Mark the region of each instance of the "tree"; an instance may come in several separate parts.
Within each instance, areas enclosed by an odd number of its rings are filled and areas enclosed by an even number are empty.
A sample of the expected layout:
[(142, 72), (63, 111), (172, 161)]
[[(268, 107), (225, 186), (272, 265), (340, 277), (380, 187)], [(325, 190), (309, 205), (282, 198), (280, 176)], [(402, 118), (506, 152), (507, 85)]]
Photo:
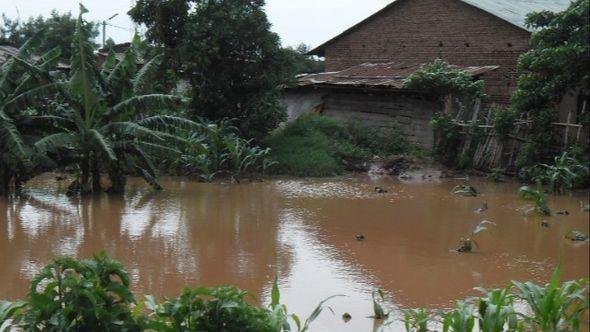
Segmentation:
[(545, 11), (530, 14), (527, 18), (527, 25), (535, 30), (531, 38), (532, 49), (526, 53), (520, 56), (518, 66), (522, 74), (519, 80), (517, 89), (511, 98), (514, 106), (519, 112), (531, 114), (536, 134), (529, 148), (523, 150), (520, 157), (522, 166), (536, 162), (544, 156), (550, 158), (554, 153), (549, 149), (553, 145), (551, 131), (551, 123), (557, 119), (556, 107), (567, 93), (577, 93), (588, 102), (590, 93), (590, 48), (588, 41), (590, 34), (590, 28), (588, 19), (589, 7), (589, 0), (577, 0), (572, 2), (568, 9), (560, 13)]
[(287, 46), (286, 50), (292, 57), (292, 62), (294, 63), (295, 69), (296, 74), (309, 74), (323, 72), (325, 69), (325, 61), (317, 59), (312, 56), (308, 55), (308, 54), (311, 49), (308, 45), (301, 43), (296, 48), (288, 47)]
[(249, 137), (261, 137), (285, 119), (285, 112), (279, 102), (280, 86), (293, 78), (294, 68), (286, 51), (280, 47), (279, 37), (270, 31), (270, 24), (264, 11), (265, 0), (182, 0), (160, 1), (139, 0), (129, 13), (135, 22), (147, 25), (147, 38), (158, 46), (166, 47), (170, 62), (178, 74), (187, 79), (192, 87), (192, 117), (203, 116), (211, 120), (230, 118), (238, 119), (238, 126), (241, 133)]
[(532, 49), (519, 58), (519, 69), (524, 73), (520, 78), (518, 88), (513, 97), (514, 104), (519, 110), (535, 112), (559, 103), (565, 94), (570, 91), (579, 89), (581, 94), (588, 95), (590, 87), (590, 48), (588, 41), (590, 34), (590, 27), (588, 18), (589, 0), (575, 0), (565, 12), (557, 13), (545, 11), (530, 14), (527, 18), (527, 25), (537, 31), (533, 33), (531, 41)]
[(155, 188), (159, 188), (156, 179), (156, 171), (151, 159), (157, 154), (162, 158), (177, 151), (171, 147), (171, 142), (177, 139), (172, 133), (180, 126), (192, 126), (193, 122), (180, 118), (162, 115), (148, 116), (151, 111), (177, 107), (181, 102), (179, 97), (161, 94), (147, 94), (149, 83), (154, 80), (153, 71), (161, 59), (155, 58), (146, 63), (139, 71), (136, 65), (138, 37), (134, 38), (134, 43), (126, 52), (122, 60), (118, 63), (112, 50), (100, 71), (97, 67), (96, 58), (91, 41), (92, 33), (90, 27), (83, 19), (83, 14), (88, 11), (80, 4), (80, 12), (73, 37), (71, 67), (69, 80), (56, 86), (66, 101), (52, 117), (56, 124), (57, 132), (46, 136), (35, 142), (35, 150), (48, 157), (67, 154), (69, 161), (77, 167), (79, 176), (69, 189), (73, 192), (87, 193), (100, 191), (101, 172), (107, 172), (113, 185), (111, 191), (120, 192), (124, 190), (125, 176), (129, 174), (140, 175)]
[[(2, 14), (2, 24), (0, 27), (0, 44), (5, 43), (17, 46), (21, 46), (27, 40), (40, 31), (45, 31), (45, 36), (39, 51), (44, 52), (48, 51), (58, 46), (61, 48), (63, 59), (69, 59), (71, 55), (71, 45), (76, 23), (76, 19), (69, 13), (61, 14), (54, 9), (48, 18), (40, 16), (36, 18), (30, 17), (28, 21), (12, 20)], [(87, 22), (92, 41), (97, 37), (99, 33), (98, 24), (91, 22)], [(95, 48), (99, 45), (92, 43), (93, 47)]]
[(35, 136), (28, 135), (23, 128), (24, 121), (30, 124), (41, 118), (29, 112), (27, 107), (40, 97), (44, 97), (46, 92), (53, 86), (43, 75), (38, 75), (36, 71), (45, 71), (53, 67), (57, 62), (61, 54), (59, 47), (33, 59), (43, 41), (43, 33), (37, 33), (22, 45), (14, 56), (0, 66), (0, 195), (9, 194), (12, 189), (17, 190), (24, 181), (31, 176), (34, 165), (34, 154), (27, 143)]

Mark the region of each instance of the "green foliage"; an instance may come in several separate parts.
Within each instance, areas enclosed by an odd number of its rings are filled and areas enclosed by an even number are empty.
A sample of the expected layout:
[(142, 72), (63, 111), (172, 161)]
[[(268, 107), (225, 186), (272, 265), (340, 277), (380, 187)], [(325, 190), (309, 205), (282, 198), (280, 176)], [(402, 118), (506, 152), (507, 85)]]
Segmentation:
[(493, 168), (491, 171), (486, 177), (494, 182), (505, 182), (505, 177), (504, 175), (506, 171), (505, 169)]
[(494, 108), (493, 111), (493, 117), (494, 129), (496, 134), (500, 140), (505, 140), (512, 131), (514, 127), (514, 123), (518, 120), (519, 116), (519, 112), (515, 110), (508, 108)]
[(562, 193), (588, 181), (589, 171), (588, 163), (582, 163), (576, 159), (570, 156), (569, 152), (565, 152), (560, 156), (555, 157), (553, 165), (541, 164), (533, 167), (538, 169), (527, 172), (530, 174), (536, 174), (536, 178), (549, 185), (553, 193)]
[[(476, 297), (463, 301), (458, 301), (455, 307), (449, 311), (430, 314), (426, 309), (414, 309), (405, 312), (404, 320), (406, 331), (417, 332), (429, 331), (428, 326), (442, 323), (442, 331), (455, 332), (470, 332), (474, 331), (489, 332), (511, 332), (534, 331), (551, 332), (580, 330), (580, 320), (584, 318), (590, 308), (588, 297), (588, 278), (560, 283), (562, 268), (559, 264), (549, 284), (542, 287), (531, 282), (521, 282), (513, 281), (511, 286), (501, 289), (495, 289), (490, 291), (480, 288), (475, 288), (483, 293), (483, 297)], [(383, 323), (384, 328), (392, 324), (394, 320), (390, 319)], [(524, 309), (519, 306), (517, 313), (516, 302), (526, 305)]]
[[(0, 25), (0, 44), (11, 44), (19, 47), (36, 34), (41, 31), (45, 31), (45, 37), (39, 48), (39, 52), (47, 52), (57, 47), (62, 49), (62, 59), (69, 59), (71, 55), (71, 47), (76, 25), (76, 19), (70, 12), (62, 14), (53, 9), (49, 17), (45, 18), (41, 16), (35, 18), (31, 17), (26, 21), (21, 21), (20, 19), (12, 20), (2, 14), (2, 25)], [(92, 22), (87, 22), (88, 28), (91, 33), (92, 41), (99, 35), (99, 24)], [(93, 48), (97, 48), (97, 44), (93, 43)]]
[(504, 331), (509, 332), (522, 331), (524, 330), (523, 323), (518, 321), (517, 313), (514, 307), (514, 297), (511, 293), (511, 286), (501, 290), (497, 289), (490, 291), (480, 288), (478, 289), (485, 295), (479, 299), (478, 311), (479, 317), (478, 315), (479, 328), (481, 332), (487, 332)]
[(471, 233), (466, 238), (461, 238), (460, 243), (460, 247), (456, 251), (460, 253), (470, 253), (473, 249), (473, 245), (479, 248), (479, 246), (475, 239), (475, 236), (484, 231), (487, 230), (487, 226), (490, 225), (496, 226), (496, 223), (487, 220), (483, 220), (477, 225), (473, 229)]
[(129, 13), (134, 21), (147, 25), (147, 38), (156, 45), (166, 48), (168, 59), (179, 76), (189, 80), (192, 90), (192, 107), (191, 114), (195, 120), (198, 115), (214, 121), (228, 118), (239, 120), (239, 132), (246, 138), (261, 138), (285, 119), (286, 114), (279, 102), (280, 86), (292, 80), (295, 72), (290, 53), (281, 48), (278, 35), (270, 31), (271, 26), (265, 14), (263, 0), (231, 0), (227, 1), (191, 0), (157, 1), (139, 0)]
[(461, 138), (461, 132), (460, 127), (453, 123), (453, 118), (450, 114), (436, 113), (431, 120), (431, 125), (433, 129), (435, 137), (435, 142), (433, 150), (435, 156), (442, 162), (448, 165), (456, 164), (458, 149)]
[(536, 113), (548, 108), (553, 108), (569, 90), (578, 91), (583, 95), (588, 96), (590, 83), (590, 64), (588, 38), (590, 34), (590, 25), (588, 20), (589, 0), (576, 0), (571, 3), (568, 9), (560, 13), (545, 11), (530, 14), (527, 18), (527, 25), (536, 30), (533, 34), (531, 39), (532, 49), (519, 57), (519, 69), (524, 73), (519, 80), (518, 87), (513, 96), (513, 104), (519, 111)]
[[(55, 65), (60, 55), (59, 47), (37, 57), (34, 57), (43, 41), (43, 33), (38, 33), (32, 37), (21, 46), (14, 57), (10, 58), (0, 66), (0, 195), (7, 194), (17, 189), (31, 176), (36, 165), (36, 157), (28, 143), (36, 137), (26, 132), (25, 123), (34, 123), (41, 119), (36, 113), (31, 111), (28, 106), (33, 105), (51, 94), (56, 85), (48, 83), (44, 75), (39, 75), (37, 71), (43, 71)], [(43, 128), (37, 125), (36, 130)]]
[(536, 190), (528, 186), (524, 186), (519, 189), (519, 194), (521, 198), (533, 201), (534, 207), (526, 212), (535, 211), (543, 215), (547, 216), (551, 216), (551, 211), (547, 203), (544, 192), (543, 187), (541, 180), (537, 179), (536, 184)]
[(191, 131), (181, 149), (182, 153), (180, 160), (180, 169), (184, 174), (198, 175), (205, 181), (210, 181), (219, 173), (227, 173), (236, 179), (241, 176), (253, 173), (260, 173), (264, 174), (275, 164), (269, 157), (270, 149), (264, 149), (254, 144), (253, 140), (246, 140), (239, 137), (236, 128), (231, 125), (231, 121), (224, 120), (217, 123), (211, 123), (201, 120), (199, 129)]
[(295, 65), (295, 74), (307, 74), (323, 72), (325, 71), (325, 61), (318, 59), (306, 54), (312, 49), (308, 45), (304, 44), (301, 44), (294, 48), (288, 47), (284, 50), (292, 57), (291, 62)]
[[(30, 290), (26, 302), (12, 302), (0, 301), (0, 332), (10, 329), (30, 331), (217, 331), (271, 332), (290, 331), (306, 332), (326, 307), (326, 302), (335, 297), (330, 297), (321, 302), (303, 324), (297, 315), (287, 313), (286, 305), (280, 304), (280, 294), (276, 278), (273, 284), (270, 307), (266, 308), (253, 305), (247, 302), (247, 293), (236, 288), (227, 286), (212, 288), (185, 289), (178, 298), (170, 299), (157, 303), (153, 296), (147, 296), (143, 303), (136, 304), (134, 296), (129, 289), (129, 277), (122, 264), (109, 258), (102, 253), (86, 260), (78, 260), (71, 258), (59, 258), (52, 261), (31, 281)], [(291, 319), (296, 325), (296, 329), (291, 326)]]
[(425, 309), (412, 309), (404, 312), (404, 325), (407, 332), (429, 332), (428, 325), (430, 318), (430, 313)]
[(256, 308), (245, 301), (246, 292), (230, 287), (220, 287), (218, 288), (207, 288), (185, 289), (178, 298), (166, 301), (157, 305), (152, 297), (147, 297), (147, 308), (153, 312), (153, 318), (148, 327), (158, 331), (262, 331), (280, 331), (280, 326), (274, 326), (270, 316), (271, 312), (263, 308)]
[(436, 59), (425, 67), (417, 71), (407, 78), (404, 84), (404, 88), (408, 89), (431, 92), (441, 97), (451, 96), (459, 100), (466, 107), (470, 106), (479, 98), (487, 98), (483, 92), (484, 82), (481, 80), (474, 80), (472, 76), (465, 71), (451, 66), (442, 59)]
[(99, 254), (88, 260), (79, 261), (69, 258), (60, 258), (51, 262), (32, 280), (26, 304), (21, 315), (16, 315), (14, 325), (23, 327), (26, 331), (83, 331), (114, 330), (141, 331), (141, 324), (131, 311), (130, 305), (135, 303), (135, 299), (129, 288), (129, 278), (121, 263), (111, 260), (104, 254)]
[(192, 122), (181, 118), (168, 115), (155, 115), (163, 109), (173, 109), (183, 104), (181, 98), (176, 96), (160, 94), (149, 94), (149, 83), (160, 60), (156, 58), (149, 60), (140, 71), (137, 67), (140, 40), (137, 36), (120, 61), (116, 61), (112, 51), (99, 71), (96, 56), (91, 42), (92, 32), (83, 17), (87, 11), (82, 5), (73, 36), (71, 64), (68, 82), (57, 81), (39, 69), (37, 73), (54, 83), (54, 90), (65, 102), (51, 114), (51, 121), (59, 122), (60, 126), (54, 126), (53, 131), (33, 143), (35, 151), (49, 160), (59, 158), (60, 166), (74, 165), (79, 171), (80, 176), (70, 187), (70, 192), (95, 192), (101, 189), (101, 173), (108, 173), (112, 186), (110, 190), (114, 192), (124, 191), (125, 176), (130, 174), (141, 176), (156, 189), (160, 188), (156, 181), (156, 171), (151, 158), (157, 154), (162, 159), (180, 153), (173, 148), (180, 139), (173, 134), (180, 129), (197, 126)]
[(524, 316), (526, 322), (533, 330), (545, 332), (566, 331), (578, 331), (580, 327), (580, 322), (581, 314), (589, 308), (588, 295), (588, 279), (583, 279), (575, 281), (570, 281), (560, 284), (560, 280), (562, 272), (561, 263), (557, 268), (552, 277), (549, 284), (543, 287), (529, 282), (513, 282), (517, 291), (516, 296), (520, 299), (526, 302), (533, 314)]
[(475, 324), (474, 308), (473, 304), (469, 304), (463, 301), (459, 301), (457, 304), (455, 309), (449, 312), (442, 315), (443, 328), (443, 332), (469, 332), (474, 330)]
[(388, 129), (373, 129), (358, 123), (344, 123), (332, 118), (319, 115), (305, 115), (279, 129), (266, 139), (265, 144), (271, 148), (271, 157), (278, 163), (272, 172), (300, 176), (329, 176), (342, 173), (344, 169), (342, 159), (357, 160), (366, 160), (374, 156), (386, 156), (394, 154), (407, 153), (411, 151), (411, 147), (401, 130), (395, 127)]

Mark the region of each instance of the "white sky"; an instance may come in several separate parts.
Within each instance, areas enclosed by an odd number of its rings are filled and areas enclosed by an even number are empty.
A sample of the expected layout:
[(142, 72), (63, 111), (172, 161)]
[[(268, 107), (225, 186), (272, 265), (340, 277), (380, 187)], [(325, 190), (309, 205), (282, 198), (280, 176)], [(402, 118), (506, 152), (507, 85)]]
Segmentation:
[[(267, 0), (267, 14), (273, 26), (272, 30), (279, 34), (284, 46), (295, 46), (302, 42), (313, 46), (317, 46), (390, 3), (393, 0)], [(82, 2), (90, 11), (86, 16), (87, 20), (100, 21), (106, 19), (116, 13), (120, 14), (109, 22), (122, 28), (107, 27), (107, 38), (111, 36), (117, 43), (130, 40), (135, 27), (126, 14), (134, 0), (0, 0), (0, 12), (4, 12), (8, 17), (26, 19), (31, 16), (48, 15), (54, 8), (61, 12), (71, 11), (74, 15), (78, 15), (78, 3)]]

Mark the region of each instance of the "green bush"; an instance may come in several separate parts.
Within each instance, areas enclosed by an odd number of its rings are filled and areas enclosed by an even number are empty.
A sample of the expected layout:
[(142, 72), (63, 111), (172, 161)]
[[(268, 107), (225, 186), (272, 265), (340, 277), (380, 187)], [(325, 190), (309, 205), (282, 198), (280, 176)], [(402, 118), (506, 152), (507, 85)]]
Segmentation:
[(157, 305), (153, 297), (147, 297), (146, 305), (153, 313), (153, 318), (148, 327), (157, 331), (220, 331), (258, 331), (263, 332), (280, 331), (280, 326), (276, 326), (271, 316), (272, 312), (268, 310), (250, 305), (245, 300), (246, 293), (233, 287), (220, 287), (218, 288), (207, 288), (185, 289), (179, 297)]
[(72, 258), (59, 258), (50, 263), (33, 279), (31, 283), (24, 314), (16, 319), (16, 323), (22, 323), (26, 331), (119, 331), (123, 329), (127, 331), (142, 331), (141, 320), (132, 313), (131, 305), (136, 303), (134, 296), (129, 289), (129, 277), (121, 263), (110, 259), (104, 254), (98, 254), (91, 259), (78, 261)]
[(344, 169), (342, 159), (368, 160), (375, 156), (384, 156), (411, 152), (412, 150), (403, 132), (398, 127), (385, 128), (371, 128), (358, 123), (340, 121), (336, 119), (314, 114), (303, 116), (273, 133), (264, 143), (271, 148), (271, 158), (277, 162), (274, 172), (280, 174), (286, 174), (298, 176), (329, 176), (342, 173)]
[[(271, 296), (272, 303), (267, 307), (254, 306), (246, 301), (247, 293), (234, 287), (227, 286), (212, 288), (185, 289), (178, 298), (168, 299), (158, 304), (152, 296), (147, 296), (144, 302), (137, 303), (129, 288), (129, 278), (122, 264), (109, 258), (103, 253), (87, 260), (78, 260), (71, 258), (59, 258), (51, 262), (32, 280), (27, 301), (12, 302), (0, 301), (0, 331), (37, 331), (74, 332), (123, 331), (127, 332), (142, 331), (231, 332), (235, 331), (250, 332), (275, 332), (288, 331), (307, 332), (311, 323), (322, 313), (326, 302), (335, 297), (330, 297), (319, 303), (310, 316), (303, 322), (296, 314), (288, 314), (286, 305), (280, 303), (280, 295), (277, 279), (273, 284)], [(296, 323), (292, 328), (291, 322)]]

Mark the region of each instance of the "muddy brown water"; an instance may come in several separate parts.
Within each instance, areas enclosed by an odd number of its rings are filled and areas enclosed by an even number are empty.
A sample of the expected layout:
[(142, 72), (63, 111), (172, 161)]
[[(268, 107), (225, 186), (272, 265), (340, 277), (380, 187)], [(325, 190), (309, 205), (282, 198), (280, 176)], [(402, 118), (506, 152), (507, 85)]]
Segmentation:
[[(553, 210), (569, 210), (570, 216), (524, 217), (521, 210), (528, 203), (517, 197), (517, 183), (492, 183), (478, 178), (469, 181), (484, 194), (476, 198), (457, 197), (449, 193), (461, 180), (429, 180), (407, 183), (385, 177), (355, 176), (330, 179), (280, 179), (248, 184), (205, 184), (186, 179), (162, 178), (163, 192), (154, 193), (138, 179), (131, 180), (125, 196), (100, 196), (82, 200), (70, 199), (63, 194), (66, 184), (56, 183), (52, 174), (32, 180), (26, 189), (31, 198), (12, 201), (0, 198), (0, 298), (13, 300), (25, 297), (29, 279), (53, 257), (61, 255), (87, 257), (102, 250), (126, 264), (135, 293), (159, 296), (176, 296), (184, 286), (235, 285), (252, 293), (264, 304), (268, 303), (270, 289), (275, 275), (279, 278), (282, 299), (290, 311), (306, 318), (322, 299), (335, 294), (347, 295), (330, 301), (334, 314), (325, 311), (313, 325), (313, 331), (371, 331), (375, 323), (367, 317), (372, 314), (371, 292), (378, 288), (386, 292), (388, 306), (397, 315), (405, 308), (423, 307), (438, 309), (450, 308), (456, 300), (478, 294), (474, 287), (502, 287), (514, 279), (546, 283), (561, 256), (567, 279), (589, 277), (589, 247), (587, 243), (573, 243), (563, 238), (573, 228), (589, 234), (589, 216), (581, 207), (589, 202), (587, 192), (548, 198)], [(478, 236), (479, 249), (469, 255), (451, 252), (479, 221), (486, 219), (498, 224)], [(490, 210), (480, 214), (473, 212), (486, 201)], [(381, 195), (373, 193), (376, 185), (390, 191)], [(341, 317), (347, 311), (353, 319), (346, 324)], [(540, 227), (543, 220), (550, 221), (550, 228)], [(356, 234), (364, 234), (365, 241), (357, 242)], [(398, 321), (391, 330), (399, 330), (402, 326)]]

